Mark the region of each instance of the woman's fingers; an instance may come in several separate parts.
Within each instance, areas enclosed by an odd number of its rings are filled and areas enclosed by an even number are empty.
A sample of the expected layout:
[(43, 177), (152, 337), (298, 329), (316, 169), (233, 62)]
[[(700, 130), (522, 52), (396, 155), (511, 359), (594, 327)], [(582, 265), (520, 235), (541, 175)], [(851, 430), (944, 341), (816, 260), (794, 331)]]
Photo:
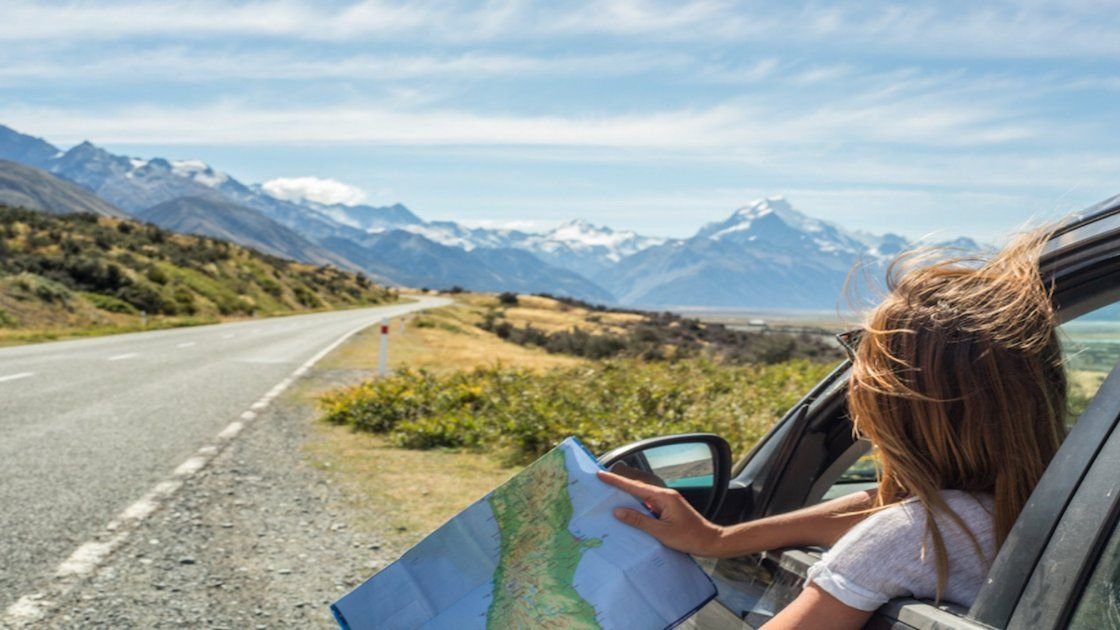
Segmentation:
[(615, 474), (604, 471), (599, 471), (598, 474), (599, 479), (606, 483), (622, 490), (630, 494), (641, 501), (648, 503), (655, 501), (660, 488)]
[(647, 533), (659, 539), (658, 533), (664, 528), (664, 524), (656, 518), (645, 515), (635, 510), (626, 508), (616, 508), (614, 511), (615, 518), (624, 523)]

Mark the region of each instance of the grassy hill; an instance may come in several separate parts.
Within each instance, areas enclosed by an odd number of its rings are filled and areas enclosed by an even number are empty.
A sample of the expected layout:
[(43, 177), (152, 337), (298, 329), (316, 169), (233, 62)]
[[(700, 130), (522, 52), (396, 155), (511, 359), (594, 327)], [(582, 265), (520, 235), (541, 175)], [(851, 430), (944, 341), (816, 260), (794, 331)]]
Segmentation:
[(87, 189), (54, 176), (46, 171), (7, 160), (0, 160), (0, 204), (37, 209), (54, 214), (65, 214), (80, 212), (123, 218), (128, 217), (126, 213), (103, 200)]
[(84, 213), (58, 216), (0, 205), (0, 341), (52, 338), (94, 328), (125, 329), (138, 325), (142, 311), (149, 326), (216, 321), (223, 317), (278, 314), (383, 303), (397, 298), (394, 292), (374, 284), (365, 276), (328, 267), (303, 264), (266, 255), (226, 242), (204, 237), (176, 234), (149, 224)]

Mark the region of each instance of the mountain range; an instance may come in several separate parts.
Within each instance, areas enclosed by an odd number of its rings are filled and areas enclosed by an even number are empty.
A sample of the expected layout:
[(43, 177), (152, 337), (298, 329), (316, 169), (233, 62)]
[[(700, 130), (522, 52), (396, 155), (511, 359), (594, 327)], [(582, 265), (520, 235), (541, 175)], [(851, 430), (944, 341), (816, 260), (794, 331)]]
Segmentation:
[[(900, 236), (857, 233), (798, 212), (782, 197), (763, 198), (735, 211), (730, 217), (701, 227), (693, 237), (678, 239), (654, 238), (574, 220), (545, 233), (467, 227), (454, 221), (425, 221), (402, 204), (383, 206), (327, 204), (279, 199), (257, 184), (247, 185), (199, 160), (142, 159), (114, 154), (87, 141), (63, 151), (49, 143), (0, 125), (0, 203), (33, 207), (52, 212), (75, 211), (135, 217), (172, 230), (222, 238), (280, 257), (362, 271), (382, 282), (417, 287), (446, 288), (457, 285), (470, 290), (553, 293), (595, 302), (640, 307), (704, 307), (834, 309), (854, 263), (880, 271), (887, 259), (912, 244)], [(957, 245), (976, 246), (968, 240)]]

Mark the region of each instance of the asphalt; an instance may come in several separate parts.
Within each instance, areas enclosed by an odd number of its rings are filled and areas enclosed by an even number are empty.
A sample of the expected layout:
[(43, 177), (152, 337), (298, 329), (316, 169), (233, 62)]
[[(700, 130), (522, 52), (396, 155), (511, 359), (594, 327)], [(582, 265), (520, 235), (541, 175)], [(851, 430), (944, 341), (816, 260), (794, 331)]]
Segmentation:
[(0, 611), (51, 578), (59, 566), (80, 545), (102, 531), (114, 517), (174, 471), (280, 381), (347, 332), (401, 314), (446, 303), (428, 297), (416, 303), (180, 329), (0, 349), (0, 523)]

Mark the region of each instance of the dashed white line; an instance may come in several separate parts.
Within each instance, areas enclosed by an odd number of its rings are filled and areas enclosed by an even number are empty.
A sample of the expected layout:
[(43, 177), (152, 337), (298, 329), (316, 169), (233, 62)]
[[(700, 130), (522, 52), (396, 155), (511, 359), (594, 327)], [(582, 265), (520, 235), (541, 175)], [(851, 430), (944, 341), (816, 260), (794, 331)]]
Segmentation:
[[(134, 529), (182, 486), (185, 480), (206, 466), (219, 453), (219, 446), (206, 445), (176, 468), (169, 479), (159, 483), (110, 522), (98, 539), (81, 544), (56, 570), (56, 576), (60, 580), (53, 592), (57, 596), (62, 596), (74, 588), (80, 578), (92, 574), (110, 554), (126, 540), (130, 532)], [(56, 605), (42, 593), (34, 593), (23, 596), (7, 607), (0, 617), (0, 626), (16, 625), (31, 625), (47, 616)], [(359, 331), (374, 323), (370, 322), (351, 330), (320, 351), (272, 389), (240, 416), (246, 423), (258, 417), (254, 410), (265, 409), (270, 401), (292, 385), (295, 379), (306, 374), (312, 366)], [(226, 445), (246, 427), (244, 422), (234, 421), (218, 434), (216, 440), (219, 445)], [(29, 377), (32, 372), (0, 377), (0, 381)], [(108, 358), (111, 360), (120, 360), (135, 357), (139, 353), (128, 353)]]
[(32, 376), (35, 374), (32, 372), (25, 372), (21, 373), (13, 374), (5, 376), (0, 376), (0, 382), (12, 381), (27, 378)]
[(181, 343), (176, 346), (178, 348), (186, 348), (191, 347), (196, 345), (196, 342), (183, 342), (185, 343)]

